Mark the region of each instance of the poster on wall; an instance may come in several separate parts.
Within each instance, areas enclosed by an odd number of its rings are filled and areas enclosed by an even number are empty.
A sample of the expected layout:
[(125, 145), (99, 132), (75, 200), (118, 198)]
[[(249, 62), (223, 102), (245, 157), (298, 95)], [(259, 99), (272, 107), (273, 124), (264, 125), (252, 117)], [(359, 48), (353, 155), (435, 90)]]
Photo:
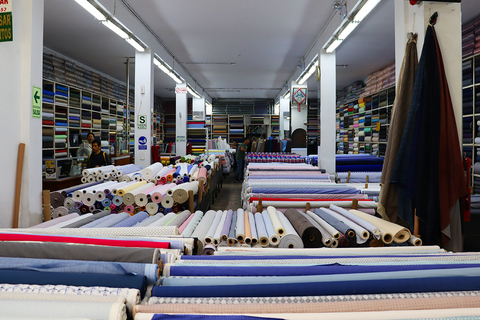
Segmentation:
[(13, 0), (0, 0), (0, 42), (4, 42), (13, 41), (13, 33), (12, 12), (12, 8), (11, 1)]
[(298, 105), (298, 110), (300, 113), (301, 109), (301, 105), (307, 103), (307, 88), (305, 87), (293, 87), (291, 96), (292, 102), (291, 100), (292, 105)]
[(54, 160), (45, 160), (45, 179), (51, 180), (52, 179), (57, 179), (56, 161)]

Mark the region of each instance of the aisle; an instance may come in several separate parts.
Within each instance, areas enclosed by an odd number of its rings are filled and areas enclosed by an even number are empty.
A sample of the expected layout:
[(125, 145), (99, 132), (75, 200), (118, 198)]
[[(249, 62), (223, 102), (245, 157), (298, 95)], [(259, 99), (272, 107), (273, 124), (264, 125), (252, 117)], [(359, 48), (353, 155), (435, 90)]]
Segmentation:
[(237, 183), (233, 181), (235, 173), (232, 170), (226, 177), (223, 181), (223, 186), (218, 195), (214, 200), (214, 203), (211, 203), (210, 208), (212, 210), (230, 210), (228, 209), (237, 210), (241, 205), (241, 183)]

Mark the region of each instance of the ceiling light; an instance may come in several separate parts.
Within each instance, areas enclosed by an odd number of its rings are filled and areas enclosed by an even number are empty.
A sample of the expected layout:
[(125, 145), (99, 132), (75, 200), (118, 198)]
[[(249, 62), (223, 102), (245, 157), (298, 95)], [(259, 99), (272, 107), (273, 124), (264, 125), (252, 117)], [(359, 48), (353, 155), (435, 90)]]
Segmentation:
[(296, 81), (298, 84), (303, 85), (308, 78), (314, 73), (318, 64), (318, 53), (314, 58), (309, 64), (305, 70), (304, 70)]
[(169, 76), (178, 84), (182, 84), (185, 80), (177, 73), (162, 59), (156, 54), (155, 54), (153, 63), (161, 70)]
[(207, 115), (211, 115), (212, 113), (213, 106), (212, 105), (209, 101), (207, 101), (205, 102), (206, 108), (206, 113)]
[(290, 89), (286, 91), (283, 96), (284, 99), (289, 99), (290, 97)]
[(338, 35), (338, 39), (343, 40), (345, 40), (352, 31), (357, 27), (359, 23), (357, 22), (348, 22), (341, 32)]
[(101, 21), (104, 20), (106, 20), (106, 16), (95, 7), (89, 2), (86, 0), (74, 0), (97, 19)]
[(334, 39), (336, 40), (334, 40), (330, 43), (326, 49), (326, 52), (329, 53), (333, 52), (342, 42), (342, 40)]
[(200, 94), (188, 84), (187, 85), (187, 92), (188, 92), (193, 96), (196, 98), (201, 98)]
[(138, 51), (140, 52), (144, 52), (145, 50), (146, 49), (135, 40), (137, 39), (129, 38), (125, 40)]
[(103, 24), (118, 35), (122, 38), (125, 39), (129, 38), (129, 35), (119, 27), (111, 21), (107, 20), (106, 21), (102, 21), (102, 25)]
[(176, 70), (171, 70), (173, 71), (169, 74), (168, 74), (177, 84), (181, 84), (184, 83), (184, 79), (179, 75), (174, 71)]
[(381, 0), (368, 0), (361, 8), (356, 14), (353, 20), (356, 21), (361, 22), (376, 6)]

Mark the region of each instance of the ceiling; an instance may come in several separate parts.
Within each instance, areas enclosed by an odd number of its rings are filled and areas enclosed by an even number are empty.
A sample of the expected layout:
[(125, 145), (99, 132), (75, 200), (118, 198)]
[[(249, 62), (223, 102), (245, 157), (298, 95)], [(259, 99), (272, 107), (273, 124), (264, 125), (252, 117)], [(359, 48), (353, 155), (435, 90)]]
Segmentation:
[[(308, 64), (304, 57), (311, 56), (311, 50), (317, 42), (331, 35), (327, 25), (340, 22), (340, 15), (332, 7), (333, 0), (175, 0), (100, 0), (101, 4), (115, 16), (185, 78), (192, 87), (212, 98), (235, 99), (272, 99), (284, 92), (288, 82), (295, 79), (300, 71), (302, 63)], [(130, 45), (100, 23), (73, 0), (45, 0), (44, 25), (44, 45), (48, 48), (122, 82), (126, 82), (126, 57), (135, 57), (135, 51)], [(363, 80), (371, 73), (394, 62), (394, 0), (383, 0), (336, 51), (337, 66), (337, 88), (342, 88), (356, 80)], [(154, 68), (154, 94), (164, 98), (174, 98), (174, 81), (157, 68)], [(479, 0), (463, 0), (462, 4), (463, 22), (469, 21), (480, 13)], [(309, 90), (316, 91), (319, 84), (311, 77), (308, 82)], [(134, 84), (134, 64), (130, 68), (130, 82)], [(343, 0), (342, 3), (356, 3), (352, 0)]]

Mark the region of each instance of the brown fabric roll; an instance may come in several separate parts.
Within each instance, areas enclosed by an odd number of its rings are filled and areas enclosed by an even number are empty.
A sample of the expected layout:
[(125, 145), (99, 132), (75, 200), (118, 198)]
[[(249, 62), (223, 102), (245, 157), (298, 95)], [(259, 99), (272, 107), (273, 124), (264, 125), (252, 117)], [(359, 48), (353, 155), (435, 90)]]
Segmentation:
[(307, 220), (301, 213), (294, 209), (289, 209), (284, 212), (285, 217), (289, 220), (292, 225), (301, 238), (305, 248), (319, 248), (322, 244), (322, 237), (320, 231)]
[(53, 136), (55, 133), (54, 128), (50, 128), (44, 127), (42, 129), (42, 135), (45, 136)]

